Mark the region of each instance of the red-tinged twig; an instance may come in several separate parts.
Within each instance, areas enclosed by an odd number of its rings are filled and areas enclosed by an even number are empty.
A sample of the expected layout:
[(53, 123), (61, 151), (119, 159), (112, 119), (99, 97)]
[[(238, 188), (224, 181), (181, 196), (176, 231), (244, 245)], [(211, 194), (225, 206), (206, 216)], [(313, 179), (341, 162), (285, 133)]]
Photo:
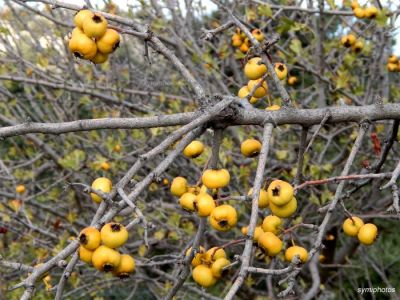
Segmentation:
[(343, 176), (338, 176), (324, 179), (307, 181), (295, 187), (295, 190), (300, 190), (305, 188), (309, 186), (325, 184), (327, 183), (341, 181), (346, 181), (367, 179), (380, 179), (389, 178), (393, 174), (391, 173), (381, 173), (377, 174), (358, 174)]

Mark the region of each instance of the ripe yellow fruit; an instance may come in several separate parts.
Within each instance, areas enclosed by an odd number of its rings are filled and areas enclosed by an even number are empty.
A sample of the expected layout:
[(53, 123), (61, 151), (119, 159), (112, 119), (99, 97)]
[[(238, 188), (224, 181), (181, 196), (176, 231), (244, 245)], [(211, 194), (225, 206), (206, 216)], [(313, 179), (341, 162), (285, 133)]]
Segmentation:
[(296, 76), (290, 76), (288, 79), (288, 84), (292, 86), (296, 85), (298, 82), (298, 80)]
[(397, 64), (398, 62), (398, 57), (396, 55), (392, 54), (393, 55), (390, 55), (388, 59), (388, 63)]
[(98, 229), (94, 227), (85, 227), (80, 233), (78, 238), (81, 245), (87, 249), (88, 250), (94, 250), (100, 246), (101, 241), (101, 237), (100, 233)]
[(241, 32), (236, 32), (232, 37), (232, 39), (242, 39), (243, 38), (241, 34), (239, 33)]
[(203, 262), (209, 264), (221, 258), (226, 258), (226, 254), (224, 250), (224, 249), (217, 247), (212, 247), (204, 254), (203, 258)]
[(22, 204), (22, 201), (19, 199), (13, 199), (8, 202), (9, 206), (17, 213), (21, 208)]
[(133, 257), (127, 254), (122, 254), (121, 256), (120, 263), (116, 269), (113, 272), (114, 275), (122, 279), (123, 278), (128, 278), (130, 274), (134, 272), (135, 268), (135, 261)]
[(267, 190), (269, 202), (274, 204), (278, 206), (282, 206), (286, 204), (292, 199), (294, 194), (294, 190), (291, 184), (287, 182), (280, 180), (276, 180), (272, 181)]
[(274, 256), (278, 254), (282, 249), (282, 242), (276, 235), (271, 232), (264, 232), (259, 236), (258, 243), (259, 247), (265, 251), (268, 255), (269, 256)]
[(296, 212), (297, 208), (297, 201), (295, 197), (293, 197), (287, 204), (282, 206), (278, 206), (271, 202), (269, 202), (269, 207), (272, 213), (277, 216), (281, 218), (287, 218), (291, 216)]
[(216, 206), (214, 199), (209, 194), (205, 193), (200, 193), (195, 197), (194, 206), (195, 209), (200, 217), (205, 217), (209, 216)]
[(281, 229), (282, 224), (282, 220), (277, 216), (273, 215), (269, 215), (265, 217), (262, 224), (262, 228), (264, 232), (271, 232), (275, 234), (278, 234)]
[(260, 152), (262, 145), (258, 140), (254, 139), (247, 139), (241, 143), (241, 152), (244, 156), (249, 157), (253, 157), (257, 156)]
[(97, 47), (95, 42), (90, 38), (83, 34), (75, 34), (77, 35), (72, 35), (68, 45), (69, 49), (74, 55), (76, 57), (84, 59), (90, 59), (94, 58), (97, 52)]
[(250, 97), (252, 98), (248, 101), (252, 104), (254, 104), (258, 102), (259, 100), (259, 98), (254, 97)]
[(276, 71), (277, 77), (281, 80), (282, 80), (286, 78), (288, 73), (288, 70), (286, 65), (282, 63), (275, 63), (274, 67), (275, 73)]
[(230, 180), (230, 175), (228, 170), (224, 169), (215, 170), (213, 169), (209, 169), (205, 171), (204, 172), (202, 176), (202, 181), (204, 185), (208, 188), (213, 189), (221, 188), (226, 186), (229, 184)]
[(357, 236), (359, 241), (364, 245), (369, 245), (373, 244), (377, 237), (378, 231), (377, 226), (371, 223), (367, 223), (360, 228)]
[(342, 226), (344, 233), (349, 236), (353, 237), (357, 236), (358, 233), (360, 228), (364, 225), (364, 222), (359, 217), (353, 216), (351, 217), (353, 218), (347, 218), (344, 222)]
[(243, 42), (240, 36), (236, 34), (232, 36), (232, 45), (235, 47), (239, 47), (241, 46)]
[(84, 34), (84, 33), (81, 28), (77, 27), (76, 27), (72, 30), (71, 35), (71, 37), (75, 35), (79, 35)]
[[(197, 253), (194, 256), (191, 263), (193, 267), (195, 267), (202, 264), (203, 258), (204, 260), (205, 252), (206, 252), (204, 247), (200, 246), (198, 249)], [(192, 250), (192, 247), (190, 247), (186, 252), (186, 253), (187, 258), (190, 254)]]
[(213, 275), (211, 268), (210, 268), (202, 264), (195, 267), (192, 272), (192, 276), (194, 281), (201, 286), (206, 288), (211, 286), (215, 284), (217, 280), (216, 279)]
[(181, 196), (185, 193), (187, 192), (188, 188), (187, 184), (187, 180), (185, 178), (178, 176), (179, 177), (175, 177), (171, 184), (171, 191), (172, 195), (180, 197)]
[(211, 267), (212, 275), (216, 278), (221, 278), (223, 274), (223, 268), (229, 265), (230, 263), (230, 261), (228, 259), (224, 258), (220, 258), (216, 260), (215, 261)]
[(267, 72), (267, 68), (264, 64), (260, 63), (263, 61), (260, 57), (255, 57), (251, 59), (250, 59), (245, 66), (244, 70), (245, 76), (251, 80), (255, 80), (260, 78)]
[(89, 250), (82, 246), (80, 246), (79, 249), (79, 256), (81, 260), (89, 264), (93, 263), (92, 262), (92, 259), (93, 251)]
[(355, 44), (353, 44), (351, 48), (352, 48), (353, 52), (357, 53), (356, 54), (361, 52), (364, 46), (364, 43), (362, 41), (358, 40)]
[(189, 193), (185, 193), (180, 197), (179, 202), (180, 206), (185, 210), (192, 212), (196, 210), (195, 207), (196, 195), (188, 192)]
[(266, 110), (273, 111), (279, 110), (281, 107), (280, 106), (275, 104), (275, 105), (268, 106), (266, 109)]
[[(269, 204), (267, 191), (263, 189), (260, 189), (260, 192), (258, 200), (258, 207), (262, 209), (268, 207)], [(253, 188), (251, 188), (248, 193), (248, 196), (252, 196), (253, 190)]]
[(109, 163), (105, 161), (106, 162), (102, 162), (100, 166), (102, 170), (103, 169), (104, 171), (108, 171), (110, 169), (110, 165)]
[(101, 53), (103, 52), (98, 51), (95, 56), (95, 57), (91, 59), (91, 63), (92, 62), (95, 64), (102, 64), (107, 61), (108, 57), (108, 55), (106, 54)]
[(398, 64), (396, 63), (388, 63), (387, 66), (388, 71), (391, 72), (396, 72), (398, 69)]
[[(265, 80), (264, 80), (260, 87), (259, 87), (254, 91), (253, 95), (255, 98), (259, 98), (263, 97), (267, 94), (268, 90), (268, 86)], [(261, 79), (251, 80), (249, 81), (247, 85), (247, 87), (250, 93), (252, 92), (255, 87), (262, 79), (260, 78)]]
[(116, 223), (110, 222), (112, 223), (108, 223), (103, 226), (100, 232), (101, 236), (101, 242), (106, 246), (113, 249), (122, 246), (127, 241), (128, 237), (128, 232), (126, 228), (121, 224), (120, 223)]
[(201, 193), (207, 193), (208, 191), (207, 187), (204, 185), (200, 186), (202, 187), (196, 186), (188, 186), (187, 192), (191, 193), (195, 195), (197, 195)]
[(116, 30), (108, 28), (102, 37), (96, 40), (96, 44), (99, 51), (104, 54), (109, 54), (113, 52), (119, 47), (120, 39), (119, 33)]
[(95, 268), (100, 271), (109, 272), (111, 272), (115, 270), (119, 265), (121, 260), (121, 256), (119, 252), (106, 246), (102, 245), (101, 245), (93, 252), (92, 259), (92, 263)]
[(365, 9), (365, 16), (370, 19), (372, 19), (376, 18), (376, 15), (377, 17), (379, 11), (378, 10), (375, 6), (370, 6)]
[[(248, 85), (244, 86), (238, 91), (238, 97), (244, 99), (242, 98), (247, 98), (248, 94), (249, 96), (250, 91), (249, 91), (247, 86)], [(253, 96), (249, 101), (251, 104), (252, 102), (252, 104), (257, 102), (258, 100), (257, 98)]]
[[(262, 226), (259, 226), (255, 227), (255, 228), (253, 236), (253, 239), (256, 243), (258, 240), (260, 235), (264, 232), (262, 228), (260, 227)], [(241, 228), (241, 231), (243, 235), (247, 235), (248, 233), (248, 226), (246, 226)]]
[(187, 191), (187, 193), (190, 193), (195, 195), (199, 194), (200, 188), (197, 186), (188, 186)]
[(211, 213), (209, 217), (210, 225), (215, 229), (221, 231), (225, 231), (229, 230), (237, 224), (237, 213), (235, 208), (230, 205), (224, 204), (226, 205), (221, 205), (216, 207)]
[(357, 0), (356, 1), (352, 1), (351, 4), (351, 8), (354, 10), (359, 7), (359, 4)]
[(85, 19), (89, 19), (93, 17), (94, 15), (94, 13), (89, 10), (85, 9), (83, 9), (76, 13), (74, 19), (74, 23), (78, 28), (82, 29), (83, 22)]
[(356, 18), (361, 19), (365, 18), (366, 16), (366, 10), (364, 8), (358, 7), (353, 10), (353, 11)]
[(250, 47), (249, 46), (246, 42), (243, 42), (240, 47), (239, 50), (243, 53), (247, 53)]
[[(93, 190), (99, 190), (105, 193), (109, 193), (111, 191), (112, 187), (112, 183), (110, 179), (103, 177), (101, 177), (94, 180), (91, 186)], [(94, 202), (99, 203), (103, 200), (102, 199), (101, 197), (94, 193), (90, 193), (91, 198)]]
[(248, 226), (245, 226), (241, 228), (241, 231), (243, 235), (247, 235), (248, 231)]
[(108, 24), (106, 19), (100, 14), (96, 13), (91, 17), (83, 19), (82, 28), (86, 36), (90, 38), (94, 38), (99, 39), (106, 33), (107, 27)]
[(238, 91), (238, 97), (241, 98), (246, 98), (250, 92), (249, 91), (247, 86), (248, 85), (244, 86)]
[(26, 191), (26, 187), (25, 186), (21, 184), (22, 185), (17, 185), (15, 189), (16, 193), (22, 194), (23, 193)]
[(305, 263), (307, 261), (308, 257), (308, 253), (306, 249), (302, 247), (298, 246), (292, 246), (288, 248), (287, 249), (285, 252), (285, 259), (289, 262), (291, 262), (293, 258), (297, 255), (300, 259), (302, 263)]
[(252, 34), (257, 41), (261, 42), (264, 38), (264, 36), (260, 29), (254, 29), (252, 32)]
[(236, 33), (243, 39), (241, 40), (247, 39), (247, 37), (245, 33), (244, 32), (240, 32), (242, 31), (238, 28), (237, 27)]
[(352, 34), (350, 34), (343, 36), (341, 39), (341, 44), (346, 47), (351, 47), (356, 41), (356, 36)]
[(195, 140), (196, 141), (192, 141), (189, 145), (187, 145), (183, 151), (184, 156), (188, 157), (189, 158), (195, 158), (202, 154), (204, 150), (204, 146), (202, 142)]
[(120, 144), (116, 144), (113, 149), (113, 151), (117, 152), (118, 154), (121, 150), (121, 145)]

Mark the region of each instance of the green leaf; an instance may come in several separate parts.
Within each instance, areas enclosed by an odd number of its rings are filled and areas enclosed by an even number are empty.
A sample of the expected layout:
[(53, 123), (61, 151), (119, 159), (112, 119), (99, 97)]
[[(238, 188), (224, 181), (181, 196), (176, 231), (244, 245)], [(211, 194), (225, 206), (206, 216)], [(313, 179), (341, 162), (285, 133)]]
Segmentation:
[(331, 172), (333, 169), (333, 165), (331, 163), (327, 163), (327, 164), (322, 165), (322, 169), (327, 172)]
[(241, 52), (242, 51), (237, 50), (234, 55), (235, 59), (242, 59), (247, 55)]
[(284, 17), (280, 19), (280, 22), (276, 29), (276, 30), (279, 34), (283, 34), (287, 32), (291, 29), (292, 25), (293, 27), (295, 23), (293, 20)]
[(349, 54), (345, 54), (344, 58), (343, 59), (344, 63), (348, 66), (352, 66), (355, 61), (356, 61), (357, 57), (355, 55)]
[(388, 18), (387, 14), (388, 12), (386, 8), (382, 8), (384, 9), (380, 10), (375, 20), (376, 20), (376, 24), (380, 27), (382, 27), (386, 26)]
[(81, 150), (77, 149), (68, 154), (63, 158), (59, 160), (59, 162), (64, 168), (69, 169), (76, 171), (80, 170), (81, 163), (85, 160), (86, 156), (85, 152)]
[(292, 26), (292, 30), (295, 31), (303, 31), (307, 28), (307, 24), (303, 23), (295, 22), (294, 26)]
[(277, 150), (276, 149), (275, 154), (278, 160), (283, 160), (287, 159), (289, 153), (288, 150)]
[(0, 34), (2, 34), (9, 35), (10, 33), (9, 29), (8, 29), (5, 27), (0, 27)]
[(336, 79), (336, 87), (338, 88), (342, 88), (347, 87), (351, 78), (351, 76), (347, 70), (338, 70), (338, 76)]
[(312, 165), (308, 168), (310, 169), (310, 173), (312, 178), (319, 179), (320, 177), (320, 167), (317, 165)]
[(314, 204), (320, 206), (320, 201), (318, 197), (317, 197), (313, 192), (309, 198), (309, 201)]
[(331, 9), (332, 9), (336, 8), (335, 1), (333, 0), (328, 0), (325, 2), (327, 2)]
[(291, 42), (289, 47), (295, 54), (299, 54), (301, 52), (302, 48), (301, 41), (298, 39), (293, 39)]
[(270, 6), (266, 4), (267, 5), (260, 5), (258, 8), (258, 14), (262, 16), (271, 17), (273, 16), (272, 11)]
[(326, 189), (326, 191), (325, 189), (321, 195), (321, 204), (323, 205), (327, 203), (333, 196), (331, 192), (330, 191)]

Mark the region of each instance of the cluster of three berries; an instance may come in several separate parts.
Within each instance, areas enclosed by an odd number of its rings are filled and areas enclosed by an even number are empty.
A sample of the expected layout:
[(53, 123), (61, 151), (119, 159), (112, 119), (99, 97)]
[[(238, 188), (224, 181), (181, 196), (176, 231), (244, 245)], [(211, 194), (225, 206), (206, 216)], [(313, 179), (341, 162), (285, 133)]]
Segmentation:
[(119, 33), (115, 30), (108, 27), (107, 21), (100, 13), (94, 13), (86, 9), (78, 12), (73, 19), (76, 26), (72, 31), (68, 46), (71, 52), (78, 58), (89, 60), (96, 64), (101, 64), (107, 61), (109, 55), (119, 46), (120, 38)]
[(128, 231), (122, 224), (116, 223), (108, 223), (103, 226), (100, 231), (94, 227), (87, 227), (81, 231), (78, 238), (81, 245), (79, 249), (79, 255), (81, 260), (94, 266), (97, 270), (107, 272), (113, 272), (114, 275), (122, 278), (127, 277), (135, 270), (135, 262), (133, 257), (127, 254), (121, 254), (117, 251), (115, 249), (125, 244), (128, 238)]

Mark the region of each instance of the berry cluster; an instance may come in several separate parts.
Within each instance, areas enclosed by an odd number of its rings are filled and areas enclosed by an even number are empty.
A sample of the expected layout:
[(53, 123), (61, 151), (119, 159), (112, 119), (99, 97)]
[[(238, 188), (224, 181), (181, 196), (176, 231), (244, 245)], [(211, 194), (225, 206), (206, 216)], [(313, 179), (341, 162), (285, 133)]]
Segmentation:
[[(247, 98), (253, 89), (257, 86), (252, 96), (248, 101), (253, 104), (259, 101), (260, 99), (268, 94), (268, 86), (264, 76), (268, 71), (266, 66), (262, 62), (262, 58), (258, 57), (252, 57), (246, 64), (244, 68), (244, 72), (246, 76), (249, 80), (247, 84), (241, 88), (238, 92), (238, 98)], [(285, 64), (281, 63), (275, 63), (274, 68), (275, 72), (280, 80), (285, 80), (288, 74), (288, 70)], [(269, 110), (275, 110), (280, 108), (274, 108)], [(291, 79), (292, 82), (295, 79)], [(296, 83), (294, 81), (292, 85)]]
[[(218, 190), (228, 185), (230, 181), (229, 171), (225, 169), (206, 169), (201, 176), (202, 185), (190, 186), (185, 178), (179, 176), (173, 179), (170, 188), (171, 193), (179, 198), (179, 204), (185, 211), (195, 212), (201, 217), (207, 217), (211, 227), (219, 231), (228, 231), (236, 226), (238, 219), (237, 211), (234, 207), (228, 204), (217, 205), (215, 199), (218, 194)], [(278, 236), (283, 222), (280, 218), (287, 218), (293, 215), (297, 209), (297, 201), (294, 195), (294, 189), (289, 183), (281, 180), (273, 180), (267, 189), (261, 189), (258, 200), (259, 209), (269, 207), (273, 215), (265, 217), (263, 224), (255, 228), (254, 239), (260, 251), (269, 256), (274, 256), (281, 252), (283, 243)], [(192, 277), (200, 286), (207, 287), (214, 285), (221, 275), (224, 268), (230, 264), (223, 249), (215, 247), (207, 251), (202, 246), (195, 255), (192, 261), (193, 268)], [(241, 153), (247, 157), (255, 157), (260, 153), (262, 145), (257, 139), (247, 139), (241, 145)], [(197, 157), (203, 153), (204, 145), (199, 141), (192, 141), (183, 151), (184, 155), (189, 158)], [(285, 257), (289, 262), (297, 254), (304, 263), (307, 259), (308, 253), (304, 248), (294, 245), (286, 250)], [(243, 234), (247, 234), (247, 226), (242, 229)], [(248, 196), (252, 195), (254, 189), (249, 189)], [(185, 254), (190, 255), (191, 248)]]
[[(261, 225), (256, 227), (254, 232), (253, 239), (259, 250), (263, 253), (271, 257), (278, 255), (281, 251), (283, 247), (283, 241), (277, 236), (281, 233), (283, 222), (281, 218), (275, 215), (267, 215), (264, 219)], [(299, 246), (294, 245), (287, 248), (285, 254), (285, 259), (290, 263), (294, 257), (294, 256), (298, 255), (302, 263), (306, 262), (308, 257), (308, 253), (306, 249)], [(248, 235), (248, 226), (242, 228), (241, 230), (244, 235)]]
[(209, 169), (203, 172), (202, 179), (203, 184), (201, 187), (195, 186), (189, 186), (186, 179), (182, 177), (175, 177), (171, 184), (171, 193), (176, 196), (180, 197), (179, 202), (180, 206), (185, 210), (191, 212), (196, 212), (201, 217), (209, 217), (208, 219), (211, 227), (219, 231), (227, 231), (234, 227), (237, 223), (237, 211), (233, 206), (226, 204), (217, 206), (213, 197), (208, 193), (208, 189), (215, 192), (217, 189), (227, 186), (230, 180), (230, 174), (226, 169), (212, 170), (214, 169)]
[(365, 245), (369, 245), (373, 244), (376, 239), (378, 234), (378, 230), (375, 224), (369, 223), (365, 224), (361, 218), (355, 216), (351, 216), (345, 220), (342, 227), (345, 234), (351, 237), (357, 237), (360, 242)]
[(361, 52), (364, 47), (364, 43), (362, 40), (355, 38), (357, 37), (353, 34), (349, 34), (344, 36), (341, 38), (341, 43), (344, 47), (348, 48), (351, 47), (352, 51), (357, 54)]
[[(235, 34), (232, 37), (232, 45), (237, 48), (243, 53), (247, 53), (251, 46), (251, 42), (250, 41), (246, 36), (246, 34), (242, 32), (238, 27)], [(264, 36), (260, 29), (253, 29), (252, 34), (256, 40), (260, 42), (264, 40)]]
[[(224, 268), (228, 266), (231, 262), (228, 260), (224, 249), (217, 247), (213, 247), (206, 251), (204, 247), (200, 246), (191, 263), (193, 267), (192, 273), (192, 277), (194, 281), (203, 287), (209, 287), (213, 285), (223, 276), (226, 271)], [(192, 247), (186, 251), (186, 256), (189, 256), (192, 250)]]
[(109, 55), (119, 46), (120, 40), (119, 33), (115, 30), (108, 27), (107, 20), (99, 13), (94, 13), (89, 10), (85, 9), (79, 11), (74, 18), (74, 22), (76, 26), (72, 31), (68, 46), (71, 52), (78, 58), (89, 60), (96, 64), (101, 64), (107, 61)]
[(360, 19), (366, 18), (369, 19), (375, 19), (377, 16), (379, 12), (379, 10), (374, 6), (364, 7), (366, 8), (360, 7), (360, 6), (357, 0), (356, 0), (351, 3), (351, 7), (353, 11), (355, 17), (359, 18)]
[(81, 260), (89, 264), (92, 264), (98, 271), (111, 272), (116, 276), (122, 278), (128, 277), (135, 270), (135, 261), (133, 257), (127, 254), (121, 254), (115, 249), (125, 244), (128, 238), (128, 230), (121, 224), (112, 222), (104, 225), (100, 231), (94, 227), (87, 227), (81, 231), (78, 238), (81, 245), (79, 249), (79, 255)]

